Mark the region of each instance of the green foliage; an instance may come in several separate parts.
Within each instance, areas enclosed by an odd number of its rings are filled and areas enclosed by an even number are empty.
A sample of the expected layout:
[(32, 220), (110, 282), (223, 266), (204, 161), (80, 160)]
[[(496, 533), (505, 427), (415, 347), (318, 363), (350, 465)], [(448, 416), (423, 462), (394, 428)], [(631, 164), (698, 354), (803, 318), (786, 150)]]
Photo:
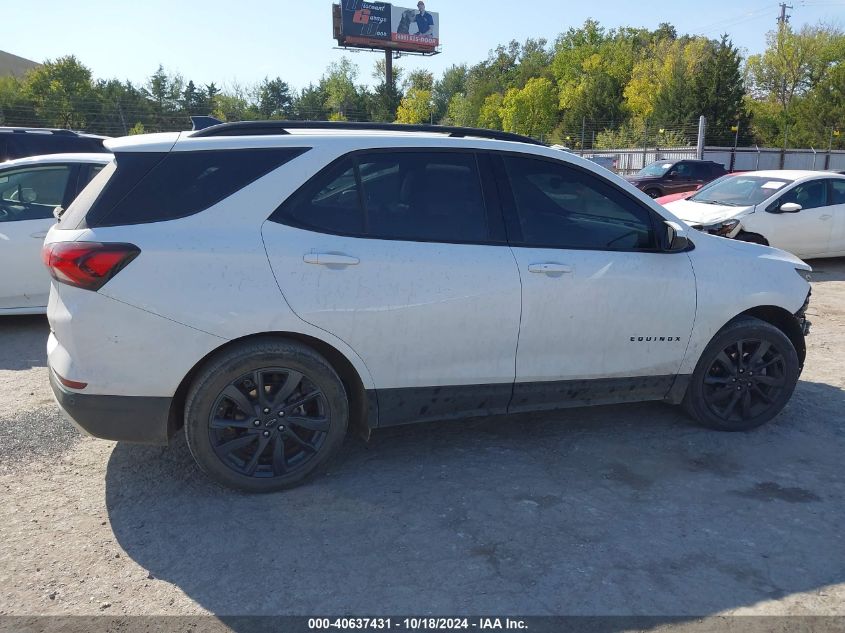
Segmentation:
[(48, 60), (41, 66), (30, 71), (23, 82), (23, 93), (30, 101), (37, 117), (48, 126), (67, 128), (85, 128), (87, 121), (87, 117), (95, 101), (94, 88), (90, 69), (81, 64), (74, 56), (66, 56), (53, 61)]
[(417, 123), (433, 121), (457, 125), (504, 129), (563, 142), (572, 148), (685, 145), (693, 142), (699, 114), (708, 118), (708, 143), (729, 144), (735, 139), (731, 127), (738, 124), (740, 144), (843, 147), (845, 136), (832, 136), (832, 130), (845, 128), (845, 36), (841, 28), (821, 24), (794, 30), (788, 25), (769, 34), (766, 50), (745, 60), (726, 35), (717, 40), (681, 34), (670, 24), (660, 24), (654, 31), (638, 28), (606, 28), (592, 20), (569, 29), (550, 43), (543, 39), (515, 40), (492, 49), (479, 63), (452, 65), (437, 78), (425, 68), (404, 74), (395, 67), (393, 82), (387, 84), (384, 60), (376, 62), (372, 89), (359, 84), (359, 68), (346, 57), (330, 65), (319, 79), (296, 92), (282, 77), (267, 78), (254, 85), (199, 84), (159, 66), (142, 86), (116, 79), (94, 80), (89, 69), (72, 56), (46, 62), (23, 78), (0, 77), (0, 124), (73, 127), (110, 135), (187, 129), (190, 115), (213, 114), (227, 121), (250, 119), (372, 120)]
[(479, 127), (497, 130), (502, 130), (502, 122), (501, 111), (503, 106), (504, 96), (500, 93), (493, 93), (486, 98), (481, 108), (477, 123)]
[(432, 113), (432, 95), (431, 91), (412, 87), (408, 91), (406, 95), (402, 100), (396, 114), (396, 122), (401, 123), (410, 124), (429, 123)]
[(549, 135), (555, 126), (557, 118), (556, 106), (558, 98), (554, 85), (548, 78), (535, 78), (529, 80), (523, 89), (512, 88), (508, 90), (504, 97), (500, 111), (502, 128), (506, 131), (532, 136), (540, 138)]

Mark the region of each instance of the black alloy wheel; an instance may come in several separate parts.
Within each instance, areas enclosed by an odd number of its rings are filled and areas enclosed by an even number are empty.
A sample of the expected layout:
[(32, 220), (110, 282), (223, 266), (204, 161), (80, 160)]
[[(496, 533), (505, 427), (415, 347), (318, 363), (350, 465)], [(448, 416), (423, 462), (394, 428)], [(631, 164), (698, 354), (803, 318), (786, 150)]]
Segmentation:
[(202, 470), (220, 484), (245, 492), (271, 492), (293, 487), (300, 484), (324, 467), (341, 446), (348, 426), (349, 400), (344, 383), (327, 359), (306, 344), (279, 337), (268, 336), (236, 344), (212, 356), (198, 371), (186, 396), (184, 414), (186, 439), (191, 453)]
[(704, 399), (711, 412), (728, 423), (743, 423), (765, 414), (778, 400), (786, 385), (785, 357), (772, 343), (763, 340), (742, 339), (730, 344), (717, 355), (704, 378)]
[(251, 477), (272, 477), (290, 473), (302, 467), (318, 453), (324, 442), (331, 423), (326, 400), (321, 390), (301, 372), (282, 367), (270, 367), (255, 370), (232, 381), (218, 396), (209, 416), (209, 434), (214, 451), (221, 460), (239, 474)]
[(690, 379), (683, 403), (687, 412), (705, 426), (724, 431), (743, 431), (755, 428), (774, 418), (785, 407), (795, 388), (800, 372), (799, 358), (793, 341), (780, 329), (769, 323), (750, 316), (742, 316), (732, 321), (719, 331), (704, 350)]

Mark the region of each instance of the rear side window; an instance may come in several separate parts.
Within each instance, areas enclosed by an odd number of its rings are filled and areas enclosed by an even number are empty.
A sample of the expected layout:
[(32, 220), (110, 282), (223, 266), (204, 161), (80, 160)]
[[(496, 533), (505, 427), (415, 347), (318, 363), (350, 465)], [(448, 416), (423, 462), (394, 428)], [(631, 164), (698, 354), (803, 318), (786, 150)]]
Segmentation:
[(836, 179), (830, 181), (831, 185), (831, 196), (830, 205), (845, 205), (845, 180)]
[[(220, 150), (189, 152), (118, 154), (113, 172), (104, 184), (102, 179), (110, 170), (103, 170), (80, 195), (89, 205), (84, 222), (87, 227), (127, 225), (171, 220), (196, 214), (214, 205), (304, 152), (305, 148)], [(94, 202), (90, 203), (89, 188), (98, 188)], [(79, 213), (76, 201), (68, 213), (75, 216)], [(68, 219), (67, 226), (74, 225), (73, 219)]]
[(327, 233), (382, 239), (460, 243), (479, 243), (489, 240), (487, 213), (475, 154), (470, 152), (383, 151), (362, 153), (342, 160), (320, 174), (283, 204), (270, 220)]
[(521, 236), (511, 236), (511, 242), (517, 246), (606, 250), (646, 250), (656, 247), (650, 212), (636, 201), (597, 176), (559, 162), (523, 157), (505, 156), (504, 159), (516, 209)]

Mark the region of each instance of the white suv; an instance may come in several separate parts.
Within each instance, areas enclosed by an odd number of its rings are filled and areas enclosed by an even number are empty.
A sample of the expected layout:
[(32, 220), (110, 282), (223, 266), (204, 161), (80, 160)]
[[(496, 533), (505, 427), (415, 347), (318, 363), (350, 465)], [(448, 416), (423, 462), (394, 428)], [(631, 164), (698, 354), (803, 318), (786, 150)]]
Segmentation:
[(48, 345), (51, 380), (60, 407), (86, 432), (107, 439), (164, 444), (182, 425), (197, 463), (218, 482), (249, 491), (270, 491), (298, 484), (332, 457), (350, 426), (367, 435), (371, 429), (428, 420), (649, 400), (681, 403), (700, 423), (722, 430), (744, 430), (760, 425), (779, 413), (791, 396), (804, 361), (809, 266), (783, 251), (694, 232), (638, 189), (590, 162), (513, 135), (457, 128), (275, 122), (222, 124), (199, 131), (129, 137), (106, 142), (116, 158), (82, 193), (46, 237), (43, 256), (54, 278), (48, 311), (52, 331)]

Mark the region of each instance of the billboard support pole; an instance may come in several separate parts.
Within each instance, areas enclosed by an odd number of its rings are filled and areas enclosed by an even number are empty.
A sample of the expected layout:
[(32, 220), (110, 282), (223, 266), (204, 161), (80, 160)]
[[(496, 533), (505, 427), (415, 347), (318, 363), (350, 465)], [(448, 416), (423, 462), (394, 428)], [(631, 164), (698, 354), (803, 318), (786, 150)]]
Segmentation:
[(393, 84), (393, 54), (391, 50), (385, 50), (385, 65), (386, 83), (388, 90), (392, 90)]

